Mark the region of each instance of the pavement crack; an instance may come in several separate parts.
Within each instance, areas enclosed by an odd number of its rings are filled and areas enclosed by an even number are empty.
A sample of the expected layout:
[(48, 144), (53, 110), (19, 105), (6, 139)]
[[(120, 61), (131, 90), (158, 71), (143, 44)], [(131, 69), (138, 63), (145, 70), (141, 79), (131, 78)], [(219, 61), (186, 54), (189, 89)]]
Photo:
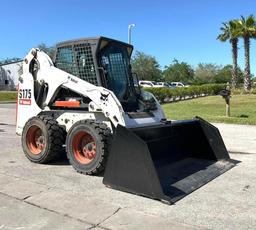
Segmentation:
[[(87, 230), (92, 230), (97, 228), (99, 226), (95, 225), (86, 229)], [(105, 227), (101, 227), (100, 225), (100, 229), (107, 230), (112, 230), (110, 229)]]
[(96, 227), (96, 225), (92, 223), (88, 222), (78, 218), (76, 218), (65, 213), (61, 213), (57, 211), (43, 207), (39, 205), (37, 205), (31, 202), (26, 200), (27, 199), (29, 198), (27, 197), (26, 197), (22, 199), (15, 197), (12, 196), (4, 193), (2, 192), (0, 192), (0, 194), (2, 194), (3, 195), (14, 199), (27, 204), (44, 210), (54, 213), (58, 215), (72, 219), (78, 221), (82, 223), (91, 225), (92, 227)]
[(24, 201), (32, 196), (30, 195), (27, 196), (22, 199)]
[(244, 155), (251, 155), (256, 154), (256, 153), (250, 152), (234, 151), (227, 151), (231, 154), (235, 154), (233, 155), (237, 154), (238, 156), (239, 154)]
[(121, 211), (121, 207), (118, 207), (117, 210), (115, 210), (112, 214), (101, 221), (97, 224), (94, 226), (96, 227), (100, 225), (104, 222), (109, 219), (113, 216), (118, 212), (119, 212), (120, 209)]
[(78, 218), (73, 217), (66, 213), (62, 213), (55, 210), (43, 207), (39, 205), (37, 205), (29, 201), (25, 200), (23, 202), (27, 203), (28, 204), (44, 210), (55, 213), (64, 217), (70, 218), (78, 221), (82, 223), (88, 224), (94, 226), (95, 226), (95, 224), (88, 222)]
[(2, 123), (1, 121), (0, 126), (15, 126), (15, 124)]

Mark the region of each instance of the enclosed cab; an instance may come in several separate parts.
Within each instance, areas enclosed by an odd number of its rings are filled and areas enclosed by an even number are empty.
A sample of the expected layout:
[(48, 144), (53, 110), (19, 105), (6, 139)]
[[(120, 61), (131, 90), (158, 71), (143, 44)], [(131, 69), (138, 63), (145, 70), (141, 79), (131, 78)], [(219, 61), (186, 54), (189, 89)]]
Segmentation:
[(56, 67), (94, 85), (103, 87), (113, 91), (121, 103), (125, 111), (136, 111), (138, 108), (138, 91), (136, 92), (132, 75), (131, 70), (130, 60), (133, 48), (131, 45), (115, 40), (102, 37), (96, 37), (98, 38), (93, 38), (74, 40), (64, 42), (57, 44), (57, 49), (54, 61)]

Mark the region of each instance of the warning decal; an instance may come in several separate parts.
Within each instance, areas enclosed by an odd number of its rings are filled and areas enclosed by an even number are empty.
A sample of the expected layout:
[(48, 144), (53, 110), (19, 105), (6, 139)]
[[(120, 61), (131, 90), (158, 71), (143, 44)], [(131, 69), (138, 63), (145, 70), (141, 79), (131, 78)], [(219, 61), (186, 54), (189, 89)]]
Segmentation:
[(31, 99), (19, 99), (19, 104), (22, 105), (31, 105)]

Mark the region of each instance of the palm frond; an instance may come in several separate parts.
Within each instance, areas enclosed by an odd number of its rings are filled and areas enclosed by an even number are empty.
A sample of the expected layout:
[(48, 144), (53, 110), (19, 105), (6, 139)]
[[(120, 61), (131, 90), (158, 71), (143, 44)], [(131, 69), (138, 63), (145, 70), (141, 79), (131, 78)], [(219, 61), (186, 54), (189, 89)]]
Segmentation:
[(252, 15), (251, 15), (246, 18), (246, 22), (245, 22), (247, 27), (251, 27), (254, 26), (255, 22), (255, 17)]
[(242, 16), (241, 17), (237, 22), (237, 24), (234, 34), (235, 32), (236, 36), (243, 37), (254, 37), (256, 33), (256, 20), (255, 18), (252, 14), (246, 17)]
[(245, 19), (241, 14), (241, 20), (243, 24), (245, 23)]
[(217, 36), (217, 39), (223, 42), (224, 42), (229, 39), (230, 39), (230, 28), (228, 23), (227, 22), (223, 22), (222, 25), (222, 27), (220, 27), (220, 30), (223, 32)]

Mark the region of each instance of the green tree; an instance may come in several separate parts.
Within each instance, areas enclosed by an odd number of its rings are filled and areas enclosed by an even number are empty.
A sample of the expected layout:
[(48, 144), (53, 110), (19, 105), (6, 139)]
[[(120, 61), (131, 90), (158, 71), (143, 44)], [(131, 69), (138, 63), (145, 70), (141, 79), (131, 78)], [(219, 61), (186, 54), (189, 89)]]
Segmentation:
[(162, 71), (160, 70), (160, 66), (155, 57), (146, 54), (142, 52), (136, 51), (133, 57), (132, 58), (131, 63), (133, 71), (133, 72), (137, 73), (139, 79), (142, 80), (147, 80), (160, 81), (162, 78)]
[[(216, 74), (212, 80), (213, 83), (223, 83), (232, 82), (233, 78), (233, 66), (231, 65), (227, 65), (225, 66), (219, 70), (217, 74)], [(243, 73), (239, 67), (237, 67), (237, 72), (236, 87), (238, 83), (242, 83), (243, 81)]]
[(37, 46), (37, 47), (44, 52), (52, 59), (54, 58), (56, 47), (54, 46), (48, 46), (44, 43), (42, 43)]
[(239, 27), (237, 35), (243, 38), (244, 42), (245, 60), (245, 68), (244, 73), (245, 71), (244, 84), (244, 89), (248, 91), (249, 90), (251, 89), (251, 81), (250, 62), (250, 39), (254, 37), (255, 37), (256, 29), (256, 25), (255, 27), (256, 22), (255, 17), (252, 15), (250, 15), (246, 18), (245, 19), (242, 15), (241, 17), (237, 22)]
[(174, 59), (172, 63), (168, 66), (165, 66), (165, 68), (163, 72), (164, 80), (168, 82), (178, 82), (189, 83), (193, 82), (194, 75), (194, 71), (192, 67), (188, 64), (185, 62), (179, 62), (178, 60)]
[(219, 29), (223, 32), (219, 35), (218, 35), (217, 39), (223, 42), (226, 42), (227, 40), (231, 43), (232, 49), (232, 60), (233, 64), (232, 73), (232, 85), (235, 89), (237, 87), (238, 75), (238, 66), (237, 62), (238, 52), (238, 33), (237, 35), (238, 29), (238, 22), (237, 20), (233, 20), (228, 22), (223, 23), (223, 26)]
[(199, 63), (195, 70), (194, 77), (194, 83), (197, 84), (201, 84), (210, 83), (214, 81), (214, 77), (218, 74), (221, 68), (221, 66), (215, 64), (209, 63)]

